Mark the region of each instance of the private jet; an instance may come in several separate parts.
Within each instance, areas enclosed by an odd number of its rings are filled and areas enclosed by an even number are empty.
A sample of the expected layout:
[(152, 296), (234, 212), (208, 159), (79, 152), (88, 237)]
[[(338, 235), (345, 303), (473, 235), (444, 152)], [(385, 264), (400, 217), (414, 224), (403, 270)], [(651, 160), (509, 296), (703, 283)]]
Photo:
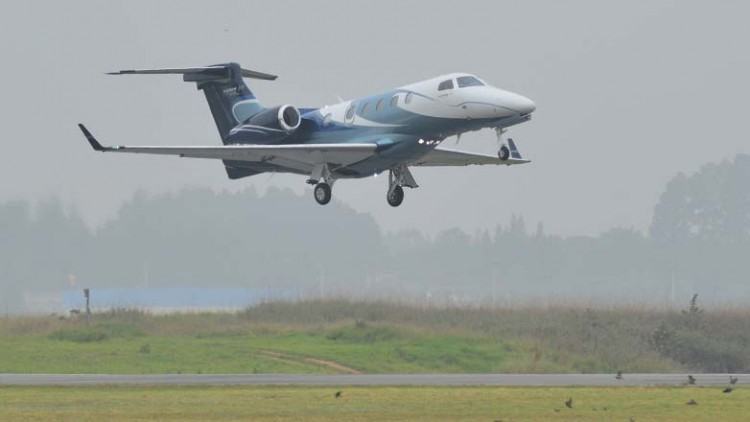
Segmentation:
[[(517, 165), (531, 162), (522, 157), (514, 141), (503, 136), (507, 128), (530, 120), (535, 108), (534, 102), (523, 96), (491, 86), (475, 75), (463, 73), (449, 74), (376, 94), (318, 108), (299, 108), (289, 104), (268, 108), (263, 106), (244, 82), (244, 78), (271, 81), (278, 76), (242, 68), (237, 62), (202, 67), (140, 70), (125, 70), (109, 73), (113, 75), (180, 74), (185, 82), (195, 83), (198, 90), (203, 91), (224, 146), (103, 146), (82, 123), (79, 127), (94, 150), (104, 152), (154, 154), (222, 160), (229, 178), (238, 179), (268, 172), (292, 173), (307, 176), (307, 183), (313, 185), (313, 198), (323, 206), (331, 201), (333, 184), (339, 179), (368, 177), (388, 171), (387, 203), (394, 207), (400, 206), (404, 198), (404, 187), (415, 189), (418, 185), (409, 167), (488, 165)], [(447, 138), (455, 136), (457, 145), (462, 133), (490, 128), (495, 130), (499, 144), (497, 155), (474, 153), (440, 146)]]

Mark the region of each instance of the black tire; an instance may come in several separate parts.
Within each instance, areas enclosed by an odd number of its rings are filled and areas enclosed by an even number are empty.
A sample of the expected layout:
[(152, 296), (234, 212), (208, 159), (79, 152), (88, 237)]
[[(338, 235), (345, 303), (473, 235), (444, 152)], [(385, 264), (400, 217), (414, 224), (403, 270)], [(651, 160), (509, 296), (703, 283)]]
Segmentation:
[(403, 202), (404, 196), (404, 192), (402, 186), (396, 186), (387, 193), (387, 203), (393, 207), (398, 207)]
[(318, 183), (314, 189), (314, 197), (317, 203), (321, 205), (325, 205), (329, 203), (332, 196), (331, 191), (331, 187), (326, 183)]
[(509, 159), (511, 154), (509, 148), (505, 145), (503, 145), (498, 151), (498, 158), (503, 161), (505, 161)]

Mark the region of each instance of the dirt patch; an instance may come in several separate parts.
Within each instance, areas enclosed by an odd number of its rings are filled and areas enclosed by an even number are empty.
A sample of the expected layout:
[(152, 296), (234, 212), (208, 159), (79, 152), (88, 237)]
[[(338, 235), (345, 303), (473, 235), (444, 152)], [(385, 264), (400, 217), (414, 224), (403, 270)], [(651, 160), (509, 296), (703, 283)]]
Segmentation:
[(268, 350), (259, 350), (258, 353), (266, 357), (283, 361), (300, 363), (301, 362), (332, 369), (340, 373), (353, 374), (361, 374), (361, 372), (353, 368), (346, 366), (334, 361), (316, 358), (287, 355), (276, 351)]

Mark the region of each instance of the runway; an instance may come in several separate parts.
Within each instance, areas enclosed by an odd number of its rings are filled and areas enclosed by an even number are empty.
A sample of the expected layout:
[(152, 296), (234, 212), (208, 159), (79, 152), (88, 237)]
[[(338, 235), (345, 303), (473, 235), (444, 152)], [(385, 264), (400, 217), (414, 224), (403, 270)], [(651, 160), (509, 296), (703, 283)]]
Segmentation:
[[(688, 374), (624, 374), (621, 380), (616, 379), (614, 374), (405, 374), (319, 375), (269, 374), (159, 374), (137, 375), (87, 374), (0, 374), (0, 385), (51, 386), (120, 385), (147, 385), (151, 386), (178, 385), (287, 385), (314, 386), (504, 386), (537, 387), (588, 386), (614, 387), (619, 386), (672, 386), (687, 385)], [(729, 374), (693, 374), (697, 386), (727, 386), (729, 382)], [(750, 374), (735, 374), (739, 379), (737, 385), (750, 384)]]

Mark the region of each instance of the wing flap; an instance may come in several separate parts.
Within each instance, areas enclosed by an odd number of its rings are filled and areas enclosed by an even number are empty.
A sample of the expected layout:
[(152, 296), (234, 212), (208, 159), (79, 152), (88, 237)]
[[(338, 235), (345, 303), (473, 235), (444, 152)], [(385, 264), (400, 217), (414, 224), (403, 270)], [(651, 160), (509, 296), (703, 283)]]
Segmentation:
[(289, 144), (285, 145), (240, 145), (206, 146), (116, 146), (103, 148), (107, 152), (136, 153), (144, 154), (173, 155), (188, 158), (200, 158), (255, 162), (264, 162), (278, 160), (287, 160), (313, 164), (328, 163), (334, 163), (342, 165), (348, 165), (366, 158), (373, 154), (376, 148), (375, 144)]
[(243, 144), (219, 146), (102, 146), (90, 132), (84, 126), (79, 124), (80, 128), (94, 150), (104, 152), (132, 153), (143, 154), (168, 155), (190, 158), (200, 158), (262, 163), (270, 163), (305, 171), (319, 164), (326, 164), (338, 166), (346, 166), (363, 160), (371, 156), (375, 153), (377, 146), (369, 143), (327, 144), (247, 145)]
[(414, 161), (413, 166), (457, 166), (480, 165), (514, 165), (528, 163), (532, 161), (521, 158), (519, 154), (517, 158), (512, 156), (506, 160), (502, 160), (495, 155), (476, 153), (450, 149), (437, 148), (432, 150), (420, 158)]

